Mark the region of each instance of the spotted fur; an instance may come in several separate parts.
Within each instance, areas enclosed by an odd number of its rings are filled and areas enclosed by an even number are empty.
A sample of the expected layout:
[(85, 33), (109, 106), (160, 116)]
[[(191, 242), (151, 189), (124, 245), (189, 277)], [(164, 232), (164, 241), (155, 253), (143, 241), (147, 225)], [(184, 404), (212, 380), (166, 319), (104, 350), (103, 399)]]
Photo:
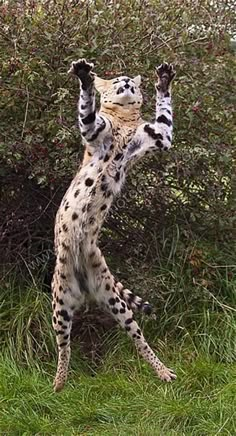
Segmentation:
[[(133, 340), (138, 351), (151, 366), (162, 380), (170, 381), (176, 377), (174, 373), (163, 365), (147, 343), (133, 315), (134, 309), (140, 309), (147, 313), (151, 311), (150, 305), (124, 287), (121, 283), (116, 281), (109, 269), (97, 243), (100, 229), (115, 196), (120, 192), (129, 168), (143, 156), (150, 153), (170, 149), (172, 137), (172, 116), (170, 84), (175, 74), (171, 65), (163, 64), (157, 69), (156, 100), (156, 114), (154, 123), (143, 122), (140, 113), (142, 98), (140, 87), (140, 76), (132, 78), (124, 76), (111, 80), (103, 80), (92, 73), (93, 65), (82, 59), (72, 63), (70, 71), (79, 77), (80, 83), (80, 96), (78, 106), (79, 124), (85, 147), (84, 161), (64, 197), (56, 216), (55, 233), (55, 248), (57, 259), (52, 284), (53, 304), (53, 322), (59, 351), (57, 372), (54, 383), (55, 392), (61, 390), (66, 381), (70, 356), (70, 337), (73, 315), (85, 301), (94, 300), (110, 313)], [(95, 88), (99, 91), (101, 98), (101, 107), (98, 113), (95, 107)]]

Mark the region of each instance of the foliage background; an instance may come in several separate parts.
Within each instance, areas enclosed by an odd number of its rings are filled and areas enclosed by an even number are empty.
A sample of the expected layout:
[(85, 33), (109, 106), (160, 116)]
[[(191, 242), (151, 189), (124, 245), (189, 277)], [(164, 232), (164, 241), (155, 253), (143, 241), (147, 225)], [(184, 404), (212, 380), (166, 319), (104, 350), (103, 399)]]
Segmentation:
[[(76, 123), (76, 104), (78, 96), (78, 82), (66, 74), (72, 60), (83, 57), (95, 62), (97, 73), (104, 77), (113, 77), (124, 72), (131, 75), (142, 74), (144, 99), (143, 114), (148, 118), (152, 117), (154, 108), (154, 67), (165, 60), (176, 64), (177, 77), (173, 92), (174, 108), (174, 145), (169, 154), (160, 154), (142, 162), (129, 177), (124, 191), (113, 208), (103, 233), (101, 243), (115, 270), (122, 270), (122, 261), (127, 262), (122, 276), (133, 284), (128, 274), (138, 267), (141, 278), (149, 270), (160, 271), (164, 268), (170, 272), (172, 266), (184, 272), (189, 284), (194, 285), (197, 298), (204, 295), (204, 289), (224, 299), (230, 298), (219, 283), (219, 277), (231, 283), (232, 277), (231, 260), (234, 252), (233, 229), (235, 220), (233, 186), (235, 178), (233, 168), (235, 161), (233, 146), (233, 96), (235, 57), (230, 42), (234, 32), (235, 18), (233, 2), (209, 1), (71, 1), (32, 1), (6, 1), (1, 4), (0, 54), (1, 58), (1, 91), (0, 160), (1, 193), (0, 212), (1, 216), (0, 239), (1, 259), (5, 269), (13, 265), (35, 275), (41, 265), (50, 273), (53, 263), (52, 246), (54, 217), (61, 198), (80, 162), (82, 151), (80, 136)], [(169, 278), (159, 285), (159, 294), (172, 299), (170, 274)], [(223, 268), (218, 268), (215, 258), (216, 252)], [(190, 291), (187, 297), (188, 303), (192, 301), (193, 295)]]
[[(152, 0), (104, 0), (3, 0), (0, 4), (0, 109), (0, 324), (0, 429), (4, 434), (123, 435), (231, 435), (236, 433), (234, 404), (235, 392), (236, 325), (235, 318), (235, 154), (233, 146), (235, 141), (234, 119), (235, 55), (231, 41), (235, 34), (235, 9), (233, 0)], [(142, 74), (144, 99), (143, 114), (148, 119), (152, 118), (155, 105), (154, 80), (154, 67), (165, 60), (176, 64), (177, 76), (173, 89), (174, 111), (174, 144), (169, 153), (156, 155), (142, 162), (133, 170), (104, 227), (100, 243), (113, 272), (129, 287), (153, 303), (154, 313), (151, 318), (137, 317), (150, 345), (178, 375), (177, 381), (170, 386), (162, 385), (143, 361), (139, 359), (125, 335), (114, 328), (111, 320), (97, 310), (76, 315), (73, 325), (73, 347), (70, 377), (66, 388), (60, 396), (53, 395), (51, 386), (56, 366), (55, 340), (51, 325), (50, 294), (44, 291), (49, 289), (54, 260), (53, 253), (53, 225), (55, 213), (65, 191), (79, 165), (83, 151), (76, 121), (76, 105), (78, 97), (78, 81), (66, 75), (70, 62), (82, 56), (95, 62), (97, 74), (109, 78), (124, 73), (132, 75)]]

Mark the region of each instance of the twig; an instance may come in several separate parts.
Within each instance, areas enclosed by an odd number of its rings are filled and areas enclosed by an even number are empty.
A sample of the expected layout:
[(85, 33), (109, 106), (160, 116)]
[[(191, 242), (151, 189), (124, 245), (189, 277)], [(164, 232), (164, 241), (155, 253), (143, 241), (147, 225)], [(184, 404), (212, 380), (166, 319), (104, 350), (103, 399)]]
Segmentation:
[(202, 264), (203, 263), (211, 268), (236, 268), (236, 264), (228, 265), (212, 265), (202, 260)]
[(35, 280), (29, 267), (27, 263), (21, 254), (22, 253), (18, 253), (18, 254), (21, 258), (23, 261), (29, 273), (33, 283), (35, 287), (36, 289), (37, 287)]
[(174, 50), (179, 47), (187, 45), (193, 44), (197, 42), (207, 40), (208, 38), (208, 36), (203, 36), (205, 37), (200, 37), (193, 40), (187, 42), (183, 44), (183, 43), (181, 44), (177, 44), (174, 48), (173, 46), (173, 50)]
[[(148, 55), (154, 51), (158, 50), (158, 49), (163, 47), (163, 46), (167, 45), (167, 47), (171, 49), (171, 48), (168, 44), (171, 40), (176, 39), (177, 35), (176, 35), (172, 37), (171, 37), (164, 42), (163, 42), (157, 46), (156, 46), (147, 52), (147, 56)], [(146, 48), (147, 49), (148, 47), (145, 48), (144, 46), (144, 52)], [(160, 38), (159, 36), (158, 34), (158, 38)]]
[(26, 106), (24, 120), (22, 130), (21, 136), (21, 140), (23, 139), (24, 133), (25, 128), (27, 119), (28, 112), (29, 100), (29, 95), (28, 86), (26, 86), (26, 91), (27, 97)]
[[(231, 311), (236, 312), (236, 309), (232, 307), (220, 302), (206, 287), (203, 287), (203, 288), (212, 298), (222, 309), (230, 310)], [(197, 284), (201, 286), (202, 286), (201, 283), (196, 282), (196, 284)]]

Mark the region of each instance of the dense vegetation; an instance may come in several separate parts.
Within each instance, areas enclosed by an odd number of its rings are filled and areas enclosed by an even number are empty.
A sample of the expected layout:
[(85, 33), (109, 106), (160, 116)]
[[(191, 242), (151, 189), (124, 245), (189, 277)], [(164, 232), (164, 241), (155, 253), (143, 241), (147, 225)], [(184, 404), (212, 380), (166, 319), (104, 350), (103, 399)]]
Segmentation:
[[(230, 42), (234, 32), (235, 16), (232, 2), (200, 0), (192, 2), (166, 1), (122, 1), (31, 0), (14, 2), (4, 1), (0, 4), (1, 109), (0, 140), (0, 240), (1, 284), (0, 293), (1, 323), (0, 342), (1, 348), (0, 369), (1, 377), (0, 434), (115, 435), (177, 435), (236, 434), (233, 405), (235, 389), (236, 326), (235, 315), (235, 246), (234, 242), (235, 198), (233, 91), (235, 71), (235, 55)], [(50, 390), (55, 367), (55, 343), (50, 320), (50, 298), (45, 290), (50, 278), (53, 261), (52, 247), (54, 215), (61, 198), (80, 162), (82, 151), (81, 142), (76, 122), (77, 81), (66, 74), (70, 63), (80, 57), (94, 61), (97, 73), (108, 78), (124, 73), (142, 75), (144, 100), (143, 115), (150, 119), (154, 109), (154, 67), (165, 60), (176, 64), (177, 76), (173, 89), (174, 111), (174, 145), (168, 154), (160, 154), (142, 162), (130, 176), (125, 189), (113, 208), (102, 234), (101, 245), (111, 268), (125, 284), (153, 302), (155, 312), (151, 319), (140, 321), (152, 345), (168, 364), (178, 370), (178, 380), (170, 387), (161, 385), (146, 365), (138, 360), (131, 345), (122, 333), (118, 334), (110, 320), (97, 312), (77, 317), (75, 321), (71, 382), (61, 396), (55, 397)], [(78, 352), (77, 342), (83, 347)]]

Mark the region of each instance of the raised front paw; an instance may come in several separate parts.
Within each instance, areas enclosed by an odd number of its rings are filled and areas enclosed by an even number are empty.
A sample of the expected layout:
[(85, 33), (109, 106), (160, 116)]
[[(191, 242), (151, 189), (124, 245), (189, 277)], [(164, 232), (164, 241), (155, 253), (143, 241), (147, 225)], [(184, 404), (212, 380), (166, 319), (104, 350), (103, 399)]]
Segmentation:
[(68, 73), (70, 73), (74, 74), (79, 77), (79, 78), (81, 81), (87, 83), (85, 82), (91, 83), (94, 79), (94, 74), (92, 71), (94, 64), (92, 63), (87, 62), (85, 59), (80, 59), (77, 61), (73, 61), (69, 70), (68, 69)]
[(175, 72), (173, 67), (172, 64), (164, 63), (157, 67), (156, 69), (156, 73), (158, 77), (157, 88), (160, 91), (165, 92), (167, 91), (169, 87), (171, 82), (175, 76), (176, 72)]

